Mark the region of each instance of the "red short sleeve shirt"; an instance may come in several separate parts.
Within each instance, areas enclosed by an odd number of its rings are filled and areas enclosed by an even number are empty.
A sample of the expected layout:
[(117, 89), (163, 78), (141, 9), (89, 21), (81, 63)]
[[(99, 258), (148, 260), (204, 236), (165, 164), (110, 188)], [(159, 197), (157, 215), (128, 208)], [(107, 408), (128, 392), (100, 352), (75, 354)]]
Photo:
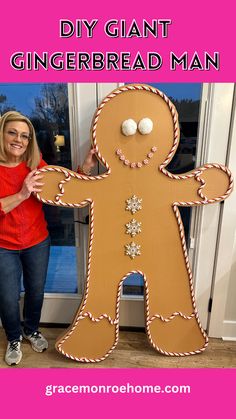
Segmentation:
[[(28, 199), (24, 201), (10, 212), (5, 214), (0, 205), (0, 247), (12, 250), (19, 250), (27, 248), (37, 244), (44, 240), (48, 235), (47, 226), (42, 208), (42, 205), (32, 194)], [(24, 180), (30, 171), (25, 162), (23, 162), (15, 167), (0, 166), (0, 199), (18, 193), (21, 189)], [(38, 167), (39, 169), (47, 164), (42, 159)]]

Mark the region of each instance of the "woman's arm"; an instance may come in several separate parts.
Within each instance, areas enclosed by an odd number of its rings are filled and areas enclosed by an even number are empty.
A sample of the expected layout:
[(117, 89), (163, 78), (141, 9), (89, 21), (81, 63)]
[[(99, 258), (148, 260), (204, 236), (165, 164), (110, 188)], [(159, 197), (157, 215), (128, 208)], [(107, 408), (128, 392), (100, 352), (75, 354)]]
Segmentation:
[(6, 214), (12, 210), (24, 201), (23, 197), (20, 195), (20, 191), (19, 193), (3, 198), (0, 199), (1, 211), (1, 215), (2, 215)]
[(82, 165), (82, 167), (79, 166), (77, 170), (77, 172), (82, 174), (89, 175), (91, 174), (91, 171), (94, 166), (95, 166), (98, 161), (96, 158), (95, 153), (96, 153), (95, 149), (92, 148), (88, 153)]
[(19, 205), (25, 200), (29, 198), (32, 192), (41, 192), (40, 186), (43, 186), (43, 183), (37, 182), (40, 181), (43, 177), (43, 175), (35, 175), (35, 172), (38, 170), (36, 169), (32, 171), (26, 176), (21, 189), (18, 193), (2, 198), (0, 198), (1, 212), (5, 214), (6, 214), (15, 208)]

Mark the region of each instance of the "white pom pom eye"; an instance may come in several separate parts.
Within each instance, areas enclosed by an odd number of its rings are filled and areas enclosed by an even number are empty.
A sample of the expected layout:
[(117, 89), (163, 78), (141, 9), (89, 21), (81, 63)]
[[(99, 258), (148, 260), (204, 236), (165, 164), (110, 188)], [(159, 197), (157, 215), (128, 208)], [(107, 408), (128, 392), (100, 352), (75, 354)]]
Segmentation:
[(140, 120), (138, 124), (138, 129), (141, 134), (144, 135), (151, 133), (151, 132), (153, 128), (153, 123), (151, 119), (149, 118), (144, 118)]
[(135, 134), (137, 131), (137, 123), (132, 119), (128, 119), (124, 121), (123, 122), (121, 126), (122, 133), (126, 136), (130, 136)]

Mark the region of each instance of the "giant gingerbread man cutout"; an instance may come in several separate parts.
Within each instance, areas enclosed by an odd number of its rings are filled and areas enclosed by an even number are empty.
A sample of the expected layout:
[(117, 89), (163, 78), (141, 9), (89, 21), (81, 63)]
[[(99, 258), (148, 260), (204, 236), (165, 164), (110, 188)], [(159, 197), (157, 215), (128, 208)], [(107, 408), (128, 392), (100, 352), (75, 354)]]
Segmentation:
[(96, 112), (92, 126), (91, 137), (99, 159), (105, 166), (108, 172), (97, 176), (85, 176), (60, 167), (49, 166), (40, 170), (44, 175), (44, 188), (38, 197), (43, 203), (67, 207), (81, 207), (89, 205), (90, 211), (90, 227), (86, 287), (82, 302), (72, 324), (56, 342), (56, 349), (69, 358), (83, 362), (97, 362), (105, 359), (117, 345), (119, 333), (119, 307), (122, 283), (132, 273), (140, 273), (144, 276), (146, 330), (149, 341), (156, 350), (166, 355), (179, 356), (201, 353), (207, 347), (207, 337), (201, 326), (195, 303), (192, 278), (187, 252), (183, 227), (178, 207), (183, 206), (203, 205), (224, 200), (231, 193), (233, 181), (231, 173), (227, 168), (218, 164), (209, 164), (182, 175), (173, 175), (166, 168), (176, 151), (179, 140), (178, 116), (175, 107), (163, 93), (154, 88), (144, 85), (129, 85), (117, 89), (105, 98)]

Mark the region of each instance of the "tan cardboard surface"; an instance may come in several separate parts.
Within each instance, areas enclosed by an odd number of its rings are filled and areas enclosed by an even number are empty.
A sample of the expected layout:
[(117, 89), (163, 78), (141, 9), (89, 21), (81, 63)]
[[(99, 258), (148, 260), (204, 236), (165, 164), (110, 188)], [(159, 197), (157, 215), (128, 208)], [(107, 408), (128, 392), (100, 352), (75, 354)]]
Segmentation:
[[(90, 232), (86, 291), (81, 305), (70, 328), (57, 340), (56, 347), (60, 352), (74, 359), (85, 362), (103, 360), (115, 347), (118, 340), (119, 305), (122, 280), (133, 271), (141, 272), (145, 277), (146, 325), (148, 339), (155, 349), (168, 355), (187, 355), (203, 351), (207, 344), (207, 338), (200, 324), (195, 304), (191, 274), (187, 256), (182, 223), (178, 211), (178, 206), (192, 206), (223, 200), (232, 190), (232, 179), (229, 171), (218, 165), (207, 165), (190, 173), (176, 176), (167, 174), (163, 163), (167, 158), (171, 159), (177, 147), (179, 131), (176, 112), (172, 104), (155, 92), (143, 90), (125, 90), (120, 93), (116, 93), (99, 107), (92, 125), (92, 140), (97, 149), (98, 157), (106, 166), (110, 174), (91, 178), (64, 169), (65, 173), (71, 174), (72, 178), (65, 181), (65, 174), (54, 171), (55, 167), (43, 168), (45, 187), (38, 198), (50, 204), (82, 206), (90, 205)], [(151, 118), (154, 127), (150, 134), (142, 135), (138, 132), (134, 135), (126, 137), (122, 134), (121, 127), (122, 122), (130, 118), (137, 122), (144, 118)], [(133, 214), (127, 208), (127, 200), (134, 196), (142, 200), (141, 204), (142, 208)], [(127, 233), (126, 224), (134, 220), (141, 224), (141, 232), (134, 237)], [(133, 242), (139, 246), (140, 254), (132, 258), (125, 254), (126, 246)], [(124, 164), (117, 153), (118, 149), (128, 162), (141, 162), (143, 166), (133, 168)], [(158, 148), (155, 152), (147, 157), (153, 147)], [(149, 164), (142, 163), (146, 158)]]

